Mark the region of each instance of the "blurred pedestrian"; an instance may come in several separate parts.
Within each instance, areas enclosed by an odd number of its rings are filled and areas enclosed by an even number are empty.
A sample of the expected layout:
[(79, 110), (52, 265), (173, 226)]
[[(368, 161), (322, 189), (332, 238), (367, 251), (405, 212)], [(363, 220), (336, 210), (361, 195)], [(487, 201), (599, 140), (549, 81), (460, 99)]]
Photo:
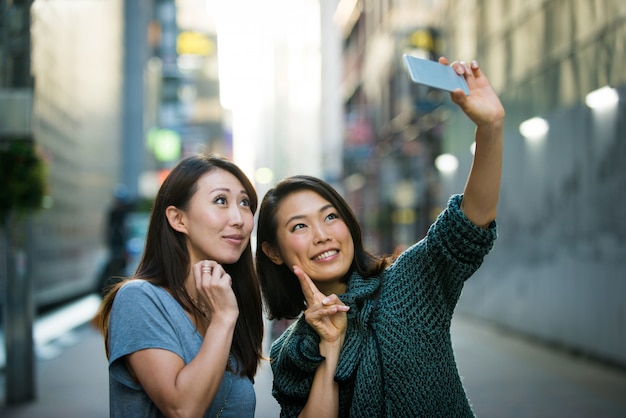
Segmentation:
[(126, 274), (126, 270), (128, 259), (127, 243), (129, 234), (127, 223), (128, 214), (131, 208), (127, 187), (123, 184), (119, 184), (115, 186), (113, 196), (113, 202), (107, 214), (107, 219), (105, 235), (108, 253), (106, 263), (100, 273), (97, 287), (100, 294), (104, 296), (108, 288), (123, 279)]
[(257, 195), (250, 181), (238, 167), (225, 159), (215, 156), (194, 155), (184, 159), (175, 166), (159, 189), (151, 215), (143, 257), (134, 276), (114, 286), (102, 302), (98, 318), (109, 362), (110, 408), (111, 417), (202, 416), (254, 417), (256, 398), (252, 380), (262, 355), (263, 322), (260, 291), (254, 270), (250, 240), (257, 203)]
[[(464, 283), (479, 267), (496, 239), (495, 221), (501, 174), (504, 108), (475, 61), (470, 64), (455, 61), (451, 66), (466, 79), (471, 92), (468, 97), (458, 88), (450, 97), (476, 125), (476, 150), (473, 164), (462, 195), (453, 195), (424, 238), (401, 253), (397, 259), (373, 256), (364, 249), (358, 221), (346, 202), (330, 185), (315, 177), (293, 176), (281, 181), (265, 195), (260, 208), (257, 229), (257, 271), (270, 318), (299, 318), (272, 344), (270, 355), (274, 379), (273, 394), (281, 406), (281, 416), (422, 417), (442, 416), (463, 417), (474, 416), (456, 367), (450, 335), (450, 322)], [(441, 58), (439, 62), (448, 66), (448, 60)]]

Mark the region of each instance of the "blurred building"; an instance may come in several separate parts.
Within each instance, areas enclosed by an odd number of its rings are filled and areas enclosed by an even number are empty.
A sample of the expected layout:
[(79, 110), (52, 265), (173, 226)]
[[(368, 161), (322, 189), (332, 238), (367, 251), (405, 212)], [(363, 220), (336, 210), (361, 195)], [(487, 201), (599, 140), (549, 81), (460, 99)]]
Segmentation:
[(167, 170), (185, 153), (209, 149), (232, 156), (232, 145), (223, 132), (218, 93), (215, 28), (211, 24), (203, 1), (152, 0), (91, 2), (34, 0), (2, 2), (0, 13), (2, 31), (0, 38), (2, 72), (0, 96), (2, 133), (24, 119), (35, 146), (45, 161), (47, 193), (42, 210), (33, 214), (28, 270), (33, 286), (35, 307), (41, 308), (96, 290), (99, 275), (108, 257), (105, 243), (106, 215), (113, 202), (115, 185), (125, 185), (130, 202), (147, 201), (140, 209), (146, 210)]
[[(104, 256), (103, 244), (104, 216), (113, 196), (113, 187), (119, 181), (120, 153), (120, 111), (122, 78), (120, 41), (122, 32), (120, 2), (67, 2), (35, 1), (31, 2), (3, 2), (7, 27), (14, 27), (16, 15), (26, 16), (23, 30), (31, 47), (23, 50), (28, 58), (28, 65), (22, 68), (22, 76), (32, 77), (32, 111), (31, 130), (34, 143), (45, 160), (47, 191), (44, 209), (33, 214), (31, 251), (28, 258), (36, 305), (51, 304), (70, 296), (91, 290), (100, 263)], [(2, 42), (10, 42), (13, 38), (4, 38)]]
[(443, 93), (410, 83), (401, 56), (407, 54), (435, 60), (444, 53), (442, 33), (444, 2), (422, 1), (345, 1), (339, 2), (335, 17), (336, 23), (340, 25), (344, 38), (342, 95), (345, 121), (344, 172), (346, 194), (364, 225), (368, 246), (377, 252), (390, 254), (397, 248), (403, 248), (413, 243), (425, 233), (440, 205), (434, 158), (440, 154), (442, 127), (448, 112)]
[[(451, 194), (462, 192), (472, 159), (474, 127), (444, 94), (411, 84), (401, 59), (403, 53), (434, 59), (440, 55), (463, 60), (477, 59), (499, 93), (507, 110), (503, 182), (498, 217), (500, 239), (480, 270), (466, 286), (458, 310), (557, 345), (615, 363), (626, 364), (625, 302), (626, 224), (622, 218), (626, 180), (625, 111), (624, 98), (626, 83), (624, 38), (626, 7), (621, 1), (529, 1), (344, 1), (339, 2), (336, 15), (343, 31), (343, 97), (345, 121), (343, 182), (347, 196), (363, 223), (369, 247), (385, 253), (419, 240)], [(589, 101), (589, 94), (607, 85), (612, 96), (600, 99), (598, 107)], [(545, 130), (537, 135), (527, 132), (529, 120)], [(441, 154), (453, 163), (448, 170), (437, 166)]]

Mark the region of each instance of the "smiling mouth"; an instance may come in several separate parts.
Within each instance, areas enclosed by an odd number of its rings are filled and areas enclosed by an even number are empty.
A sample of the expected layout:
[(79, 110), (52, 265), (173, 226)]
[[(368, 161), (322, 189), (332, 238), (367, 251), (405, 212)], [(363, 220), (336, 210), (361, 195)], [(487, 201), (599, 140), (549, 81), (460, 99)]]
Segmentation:
[(328, 250), (330, 251), (326, 251), (319, 255), (313, 258), (314, 261), (316, 261), (331, 257), (332, 256), (338, 254), (339, 251), (337, 250)]
[(234, 243), (240, 243), (242, 242), (244, 238), (240, 236), (225, 236), (224, 238), (228, 241)]

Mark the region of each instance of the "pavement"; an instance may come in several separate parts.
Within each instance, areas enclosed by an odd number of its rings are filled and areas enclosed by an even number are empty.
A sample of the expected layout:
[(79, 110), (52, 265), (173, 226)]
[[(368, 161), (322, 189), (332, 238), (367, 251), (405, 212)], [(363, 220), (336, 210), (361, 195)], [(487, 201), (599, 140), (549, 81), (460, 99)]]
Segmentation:
[[(469, 398), (478, 417), (536, 418), (549, 417), (586, 417), (626, 418), (626, 369), (609, 365), (553, 348), (475, 320), (458, 316), (453, 321), (452, 334), (458, 366)], [(47, 417), (53, 418), (94, 417), (108, 417), (108, 382), (107, 365), (101, 336), (88, 322), (92, 313), (88, 308), (83, 314), (84, 321), (77, 321), (75, 311), (71, 316), (75, 324), (59, 333), (37, 340), (36, 383), (37, 395), (34, 401), (20, 405), (8, 406), (4, 404), (5, 378), (0, 373), (0, 418), (14, 418)], [(271, 395), (271, 371), (267, 363), (263, 363), (255, 380), (257, 399), (256, 417), (262, 418), (279, 417), (279, 407)], [(270, 342), (269, 335), (264, 341), (267, 354)]]

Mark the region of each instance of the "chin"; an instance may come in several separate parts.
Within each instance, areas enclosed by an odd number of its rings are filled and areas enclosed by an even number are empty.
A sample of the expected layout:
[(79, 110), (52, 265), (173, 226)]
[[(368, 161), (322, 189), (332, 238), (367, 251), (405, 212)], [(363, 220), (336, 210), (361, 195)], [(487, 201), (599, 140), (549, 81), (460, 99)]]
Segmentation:
[(241, 257), (243, 253), (239, 253), (239, 254), (228, 255), (223, 257), (222, 259), (223, 260), (218, 262), (221, 264), (233, 264), (240, 260)]

